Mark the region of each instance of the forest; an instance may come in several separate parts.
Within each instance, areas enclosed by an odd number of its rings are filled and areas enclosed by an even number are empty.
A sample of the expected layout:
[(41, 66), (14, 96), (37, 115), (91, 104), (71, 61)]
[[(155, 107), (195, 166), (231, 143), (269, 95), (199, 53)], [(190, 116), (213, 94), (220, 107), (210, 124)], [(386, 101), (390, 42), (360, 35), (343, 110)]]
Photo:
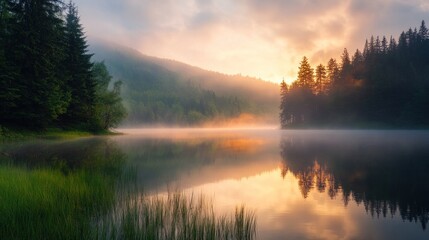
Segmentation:
[(234, 117), (240, 115), (242, 109), (245, 103), (237, 98), (232, 97), (228, 98), (223, 96), (219, 96), (213, 91), (202, 88), (197, 83), (189, 81), (181, 81), (176, 74), (158, 65), (144, 59), (137, 53), (131, 52), (124, 49), (118, 48), (111, 49), (111, 47), (97, 43), (95, 48), (97, 53), (96, 57), (104, 60), (108, 68), (118, 77), (124, 81), (124, 100), (130, 112), (124, 124), (146, 124), (150, 123), (169, 124), (195, 124), (216, 117)]
[(420, 27), (403, 31), (397, 40), (393, 37), (372, 36), (366, 40), (363, 51), (357, 49), (351, 56), (345, 48), (339, 62), (335, 59), (331, 58), (326, 65), (320, 64), (314, 69), (306, 57), (301, 60), (297, 80), (289, 85), (282, 81), (280, 88), (281, 101), (280, 108), (280, 120), (282, 128), (323, 127), (382, 128), (427, 128), (429, 124), (429, 113), (427, 109), (429, 102), (429, 39), (428, 30), (423, 20)]
[(208, 122), (226, 122), (232, 119), (238, 119), (242, 115), (250, 114), (256, 118), (268, 119), (273, 123), (277, 121), (279, 100), (278, 93), (278, 84), (270, 83), (259, 79), (238, 75), (227, 75), (202, 69), (179, 62), (145, 55), (133, 49), (100, 40), (92, 40), (90, 46), (91, 51), (95, 53), (94, 58), (98, 61), (104, 61), (110, 73), (116, 78), (120, 79), (123, 83), (122, 93), (123, 99), (129, 113), (123, 124), (129, 126), (140, 126), (144, 124), (160, 124), (185, 126), (204, 124)]
[(88, 54), (88, 46), (79, 17), (77, 7), (71, 2), (67, 4), (60, 0), (0, 0), (0, 128), (40, 130), (51, 128), (74, 129), (89, 131), (103, 131), (115, 126), (125, 117), (126, 113), (120, 95), (121, 81), (114, 82), (103, 62), (91, 62), (92, 54)]

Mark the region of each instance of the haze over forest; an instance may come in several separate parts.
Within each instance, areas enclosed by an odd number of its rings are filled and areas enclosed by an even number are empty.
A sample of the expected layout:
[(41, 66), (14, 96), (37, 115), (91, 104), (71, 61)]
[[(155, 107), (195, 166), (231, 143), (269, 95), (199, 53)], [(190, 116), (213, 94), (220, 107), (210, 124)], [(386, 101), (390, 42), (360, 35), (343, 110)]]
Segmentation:
[(429, 207), (429, 125), (429, 55), (429, 0), (337, 0), (315, 1), (291, 0), (182, 0), (0, 0), (0, 238), (11, 239), (247, 239), (428, 239)]
[(365, 39), (373, 35), (397, 37), (401, 32), (412, 26), (418, 26), (421, 20), (428, 22), (429, 4), (427, 0), (350, 0), (304, 1), (251, 0), (247, 1), (219, 0), (152, 1), (148, 0), (135, 1), (131, 0), (118, 1), (110, 0), (76, 0), (83, 25), (89, 39), (104, 39), (135, 49), (147, 55), (175, 60), (210, 70), (234, 75), (239, 73), (279, 83), (284, 77), (288, 84), (296, 79), (299, 64), (303, 56), (307, 56), (312, 65), (324, 64), (332, 57), (340, 56), (345, 47), (352, 53), (358, 48), (362, 50)]
[[(426, 52), (428, 37), (420, 30), (409, 28), (421, 22), (425, 30), (424, 19), (429, 9), (426, 1), (402, 1), (380, 0), (368, 2), (356, 1), (326, 1), (318, 3), (265, 1), (206, 1), (190, 0), (181, 2), (153, 1), (77, 1), (68, 11), (60, 0), (51, 0), (39, 6), (34, 2), (4, 1), (1, 6), (2, 39), (1, 66), (4, 75), (1, 80), (4, 87), (0, 92), (2, 103), (2, 123), (6, 126), (34, 124), (42, 129), (50, 126), (94, 129), (107, 129), (115, 126), (153, 124), (215, 126), (242, 123), (278, 123), (280, 96), (278, 82), (283, 81), (289, 91), (295, 86), (305, 86), (312, 92), (308, 97), (300, 94), (288, 98), (288, 104), (284, 104), (286, 87), (282, 84), (282, 125), (322, 126), (350, 126), (353, 121), (378, 126), (387, 119), (400, 118), (391, 126), (411, 124), (415, 126), (426, 126), (426, 118), (419, 110), (426, 102), (425, 74), (427, 65), (422, 53)], [(317, 73), (311, 66), (327, 66), (335, 61), (336, 77), (330, 76), (330, 90), (316, 90), (312, 80)], [(387, 69), (395, 69), (397, 80), (385, 79)], [(306, 70), (310, 83), (300, 84)], [(409, 91), (397, 94), (397, 90), (405, 85)], [(387, 105), (397, 102), (398, 112)], [(329, 98), (313, 97), (323, 92)], [(401, 37), (396, 37), (401, 31), (406, 31)], [(383, 88), (389, 84), (392, 89)], [(335, 119), (326, 117), (338, 115)]]
[(104, 62), (115, 79), (119, 79), (123, 82), (122, 95), (128, 110), (128, 116), (123, 124), (127, 125), (158, 124), (188, 125), (193, 124), (204, 124), (208, 126), (217, 124), (228, 125), (241, 123), (245, 124), (266, 123), (274, 124), (278, 121), (279, 89), (277, 84), (239, 75), (229, 75), (205, 70), (175, 61), (143, 55), (138, 51), (115, 44), (98, 41), (93, 41), (90, 48), (95, 54), (92, 59)]

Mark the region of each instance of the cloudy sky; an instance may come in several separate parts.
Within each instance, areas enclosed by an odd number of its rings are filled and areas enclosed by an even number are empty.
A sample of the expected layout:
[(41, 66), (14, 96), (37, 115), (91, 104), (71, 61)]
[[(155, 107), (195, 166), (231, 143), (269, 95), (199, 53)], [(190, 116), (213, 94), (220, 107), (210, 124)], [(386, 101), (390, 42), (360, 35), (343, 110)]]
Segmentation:
[(103, 39), (137, 49), (144, 54), (176, 60), (207, 69), (230, 74), (239, 73), (272, 81), (279, 82), (283, 77), (288, 81), (295, 79), (298, 65), (303, 55), (307, 56), (313, 64), (326, 63), (331, 56), (338, 59), (345, 46), (352, 53), (358, 48), (362, 48), (366, 38), (375, 35), (398, 36), (400, 32), (411, 27), (419, 27), (422, 19), (429, 23), (429, 0), (270, 0), (89, 0), (75, 0), (87, 35), (91, 39)]

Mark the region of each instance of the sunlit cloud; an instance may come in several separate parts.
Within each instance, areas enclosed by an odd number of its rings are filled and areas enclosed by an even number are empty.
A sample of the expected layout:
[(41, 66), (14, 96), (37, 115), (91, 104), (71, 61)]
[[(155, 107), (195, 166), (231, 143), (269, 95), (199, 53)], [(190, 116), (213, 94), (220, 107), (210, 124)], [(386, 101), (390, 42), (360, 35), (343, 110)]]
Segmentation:
[(293, 0), (289, 1), (269, 0), (221, 0), (217, 1), (203, 0), (186, 0), (182, 1), (164, 0), (157, 1), (143, 0), (96, 0), (90, 1), (76, 0), (86, 32), (90, 39), (104, 39), (134, 48), (145, 54), (177, 60), (211, 70), (232, 74), (239, 73), (277, 82), (284, 78), (289, 81), (295, 78), (298, 65), (303, 55), (308, 56), (313, 64), (326, 63), (330, 57), (338, 58), (345, 47), (354, 52), (356, 48), (362, 48), (365, 39), (373, 35), (397, 36), (400, 32), (412, 26), (418, 26), (421, 20), (426, 20), (429, 9), (429, 3), (424, 0), (345, 0), (309, 1)]

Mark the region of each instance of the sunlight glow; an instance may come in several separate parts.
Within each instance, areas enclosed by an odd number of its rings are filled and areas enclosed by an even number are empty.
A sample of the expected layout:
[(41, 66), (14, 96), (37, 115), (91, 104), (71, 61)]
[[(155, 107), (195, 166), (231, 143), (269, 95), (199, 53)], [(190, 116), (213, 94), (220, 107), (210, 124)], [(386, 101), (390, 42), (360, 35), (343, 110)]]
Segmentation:
[[(221, 213), (226, 213), (235, 207), (245, 204), (246, 208), (255, 210), (258, 217), (258, 226), (265, 231), (273, 233), (284, 232), (292, 233), (296, 231), (304, 231), (308, 237), (312, 238), (331, 239), (347, 239), (353, 236), (357, 231), (354, 221), (350, 213), (346, 208), (342, 206), (342, 200), (338, 198), (330, 200), (326, 200), (326, 193), (320, 193), (314, 190), (304, 202), (302, 199), (302, 195), (299, 189), (298, 179), (291, 174), (287, 174), (284, 179), (281, 176), (281, 170), (279, 168), (260, 173), (254, 176), (238, 180), (234, 179), (205, 184), (186, 190), (190, 193), (202, 193), (208, 196), (212, 196), (215, 201), (215, 211)], [(287, 220), (295, 219), (294, 224), (287, 224)], [(358, 207), (353, 203), (348, 207), (354, 209)]]
[(284, 78), (289, 82), (296, 78), (297, 68), (302, 57), (307, 56), (312, 64), (326, 63), (331, 57), (338, 59), (343, 49), (347, 48), (352, 52), (357, 48), (361, 48), (366, 38), (378, 34), (398, 35), (404, 28), (415, 25), (427, 16), (429, 9), (427, 1), (418, 0), (408, 1), (392, 1), (378, 0), (362, 3), (358, 1), (319, 1), (315, 2), (301, 1), (233, 1), (229, 0), (215, 1), (141, 1), (129, 0), (120, 2), (121, 7), (111, 1), (93, 1), (75, 0), (79, 6), (82, 21), (90, 38), (108, 39), (119, 44), (133, 47), (145, 54), (180, 61), (209, 70), (230, 74), (239, 74), (251, 76), (278, 83)]

